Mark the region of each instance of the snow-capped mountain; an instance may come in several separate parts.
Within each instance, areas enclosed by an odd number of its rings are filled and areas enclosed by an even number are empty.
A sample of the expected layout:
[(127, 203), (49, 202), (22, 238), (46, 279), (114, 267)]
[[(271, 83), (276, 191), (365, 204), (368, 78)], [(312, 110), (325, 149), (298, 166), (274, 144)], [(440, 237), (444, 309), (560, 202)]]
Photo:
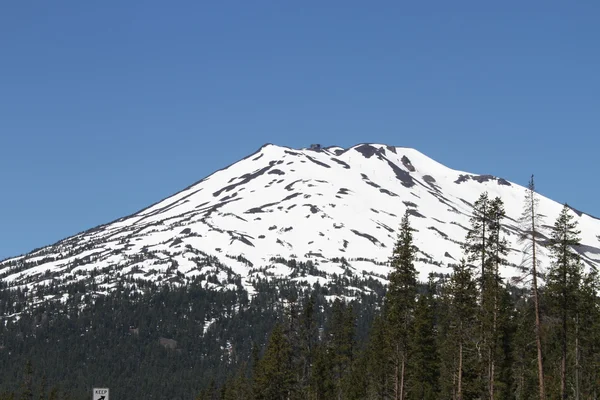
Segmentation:
[[(476, 175), (448, 168), (413, 149), (375, 144), (362, 144), (349, 148), (313, 146), (298, 150), (268, 144), (246, 158), (139, 212), (63, 240), (55, 244), (0, 263), (0, 280), (8, 287), (34, 288), (39, 285), (63, 285), (82, 280), (95, 280), (99, 292), (106, 292), (120, 280), (130, 278), (184, 284), (188, 278), (203, 276), (206, 287), (220, 290), (242, 286), (252, 294), (257, 279), (289, 279), (308, 285), (318, 282), (322, 285), (339, 275), (384, 281), (388, 271), (386, 263), (391, 254), (401, 217), (408, 208), (415, 231), (414, 238), (419, 251), (417, 266), (421, 278), (425, 280), (429, 272), (449, 273), (449, 264), (456, 263), (463, 256), (460, 244), (465, 238), (473, 203), (483, 191), (503, 199), (507, 213), (505, 234), (512, 249), (508, 257), (510, 265), (503, 268), (502, 275), (508, 279), (522, 275), (518, 268), (524, 258), (517, 240), (519, 219), (526, 188), (502, 179), (487, 175)], [(587, 265), (600, 263), (600, 220), (574, 210), (582, 233), (581, 255)], [(551, 226), (563, 206), (540, 195), (540, 209), (546, 216), (546, 224)], [(308, 262), (311, 268), (299, 271), (290, 266), (289, 260)], [(541, 258), (545, 266), (550, 262), (547, 258)]]

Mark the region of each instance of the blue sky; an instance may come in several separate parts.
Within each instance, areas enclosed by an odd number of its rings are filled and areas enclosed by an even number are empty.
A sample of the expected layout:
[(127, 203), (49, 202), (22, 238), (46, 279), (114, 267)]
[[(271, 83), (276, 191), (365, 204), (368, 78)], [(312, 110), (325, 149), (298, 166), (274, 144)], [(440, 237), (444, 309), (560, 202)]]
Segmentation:
[(600, 2), (562, 2), (364, 2), (346, 1), (200, 1), (178, 2), (136, 1), (19, 1), (0, 4), (0, 258), (17, 255), (138, 210), (257, 150), (265, 142), (299, 148), (314, 143), (345, 147), (366, 141), (413, 147), (452, 168), (497, 175), (524, 185), (534, 172), (540, 193), (600, 217), (599, 186), (597, 182), (600, 114), (600, 54), (598, 50)]

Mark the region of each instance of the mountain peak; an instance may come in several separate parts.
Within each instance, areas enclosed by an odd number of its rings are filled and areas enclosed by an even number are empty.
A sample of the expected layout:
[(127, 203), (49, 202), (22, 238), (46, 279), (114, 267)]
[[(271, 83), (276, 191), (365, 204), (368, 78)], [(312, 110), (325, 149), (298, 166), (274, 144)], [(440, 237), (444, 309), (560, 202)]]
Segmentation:
[[(517, 241), (520, 232), (517, 221), (521, 212), (525, 188), (495, 176), (471, 174), (446, 167), (414, 149), (373, 143), (362, 143), (348, 148), (315, 145), (296, 149), (268, 143), (245, 158), (212, 174), (179, 192), (136, 213), (71, 237), (23, 256), (0, 262), (0, 279), (10, 287), (31, 288), (41, 285), (66, 285), (83, 280), (94, 280), (100, 293), (108, 291), (120, 282), (139, 280), (183, 284), (192, 279), (203, 279), (206, 287), (218, 290), (245, 290), (253, 294), (256, 282), (266, 279), (288, 279), (302, 285), (327, 284), (337, 277), (345, 276), (357, 282), (373, 279), (384, 282), (388, 272), (387, 262), (391, 254), (401, 216), (408, 211), (415, 230), (415, 243), (419, 249), (417, 267), (422, 280), (430, 273), (446, 274), (450, 272), (450, 266), (462, 257), (461, 243), (467, 232), (472, 205), (483, 191), (503, 199), (507, 213), (504, 233), (510, 243), (509, 264), (500, 271), (508, 279), (520, 276), (519, 266), (524, 258)], [(581, 253), (585, 264), (596, 265), (600, 259), (596, 236), (600, 231), (600, 221), (579, 212), (576, 216), (583, 231)], [(541, 210), (550, 225), (563, 206), (540, 195)], [(299, 270), (289, 266), (309, 263), (310, 268)], [(354, 290), (369, 290), (364, 286)]]

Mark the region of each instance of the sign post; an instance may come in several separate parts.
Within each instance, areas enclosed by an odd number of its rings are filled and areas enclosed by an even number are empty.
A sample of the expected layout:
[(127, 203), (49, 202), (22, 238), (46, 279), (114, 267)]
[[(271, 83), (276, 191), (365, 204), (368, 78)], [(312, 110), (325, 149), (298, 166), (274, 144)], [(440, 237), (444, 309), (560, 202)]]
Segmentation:
[(93, 400), (109, 400), (109, 389), (107, 388), (93, 388)]

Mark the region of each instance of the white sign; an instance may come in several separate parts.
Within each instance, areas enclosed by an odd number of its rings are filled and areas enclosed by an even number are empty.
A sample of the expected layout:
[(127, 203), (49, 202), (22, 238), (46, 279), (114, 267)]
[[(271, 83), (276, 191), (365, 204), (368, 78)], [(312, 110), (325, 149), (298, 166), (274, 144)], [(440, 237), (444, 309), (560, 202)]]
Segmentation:
[(109, 400), (109, 389), (107, 388), (94, 388), (93, 391), (93, 400)]

